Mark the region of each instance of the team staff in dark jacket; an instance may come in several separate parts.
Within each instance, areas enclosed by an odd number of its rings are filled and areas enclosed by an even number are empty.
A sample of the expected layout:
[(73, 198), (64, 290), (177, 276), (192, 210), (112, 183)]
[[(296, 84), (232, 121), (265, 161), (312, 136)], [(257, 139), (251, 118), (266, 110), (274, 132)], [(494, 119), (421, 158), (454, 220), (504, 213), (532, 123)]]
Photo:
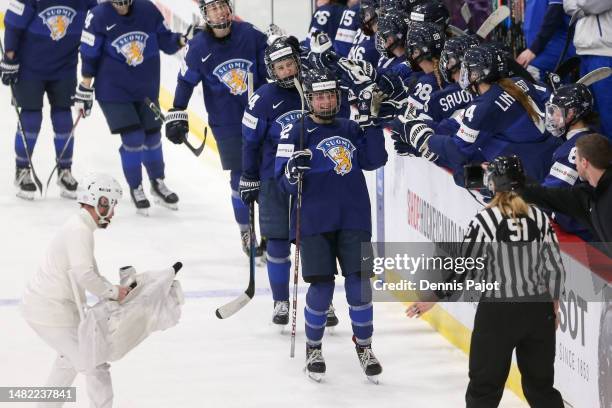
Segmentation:
[(596, 133), (581, 137), (576, 143), (576, 153), (575, 162), (578, 175), (586, 183), (579, 183), (570, 188), (549, 188), (533, 185), (528, 185), (523, 189), (522, 194), (525, 200), (546, 208), (572, 216), (589, 228), (597, 240), (603, 243), (603, 250), (612, 257), (612, 146), (608, 138)]

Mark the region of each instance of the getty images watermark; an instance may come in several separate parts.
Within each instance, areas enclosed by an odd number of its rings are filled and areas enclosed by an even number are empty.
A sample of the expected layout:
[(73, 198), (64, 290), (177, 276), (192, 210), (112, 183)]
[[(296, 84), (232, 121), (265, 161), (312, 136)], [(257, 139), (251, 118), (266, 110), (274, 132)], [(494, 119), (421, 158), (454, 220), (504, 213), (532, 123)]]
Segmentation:
[[(424, 242), (404, 243), (370, 243), (362, 245), (362, 273), (373, 278), (366, 285), (372, 285), (373, 301), (405, 302), (421, 300), (470, 301), (486, 296), (494, 297), (504, 289), (502, 280), (487, 273), (494, 251), (474, 253), (466, 253), (463, 244), (459, 242), (441, 243)], [(370, 290), (364, 285), (364, 290)]]

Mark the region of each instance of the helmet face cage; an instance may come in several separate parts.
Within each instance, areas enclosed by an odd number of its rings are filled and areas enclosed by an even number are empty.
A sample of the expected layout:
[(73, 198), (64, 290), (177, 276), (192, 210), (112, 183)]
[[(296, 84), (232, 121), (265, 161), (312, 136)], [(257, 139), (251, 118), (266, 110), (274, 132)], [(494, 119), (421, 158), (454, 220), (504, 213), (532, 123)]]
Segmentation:
[[(310, 113), (322, 119), (329, 120), (334, 118), (339, 113), (341, 100), (339, 91), (336, 86), (334, 89), (330, 89), (317, 91), (306, 91), (305, 96), (306, 102)], [(320, 98), (324, 99), (333, 98), (335, 95), (336, 103), (329, 106), (329, 108), (320, 108), (316, 106), (317, 104), (315, 101), (316, 98)], [(316, 88), (317, 84), (312, 85)]]
[[(284, 39), (279, 38), (266, 49), (264, 59), (268, 76), (272, 80), (280, 86), (284, 88), (294, 88), (294, 79), (296, 78), (300, 81), (300, 60), (295, 51)], [(275, 65), (279, 62), (293, 61), (295, 68), (295, 74), (280, 78), (276, 72)]]
[(477, 39), (470, 36), (464, 36), (460, 37), (449, 38), (445, 43), (444, 48), (441, 53), (439, 64), (440, 73), (445, 82), (450, 83), (452, 82), (452, 75), (461, 69), (461, 64), (466, 51), (468, 49), (478, 45), (479, 43)]
[[(204, 22), (205, 21), (206, 25), (214, 29), (226, 29), (230, 27), (232, 23), (233, 15), (233, 8), (231, 0), (200, 0), (199, 5)], [(229, 16), (224, 20), (220, 22), (212, 22), (208, 15), (208, 13), (214, 10), (220, 10), (224, 7), (229, 7)]]
[[(586, 85), (575, 83), (561, 86), (552, 94), (547, 104), (547, 118), (549, 109), (548, 105), (550, 105), (550, 113), (551, 117), (549, 121), (552, 129), (558, 128), (565, 132), (565, 130), (588, 114), (593, 110), (593, 96)], [(563, 124), (563, 128), (560, 127), (561, 120), (559, 114), (562, 114)], [(553, 131), (549, 130), (553, 135), (557, 136)], [(572, 115), (571, 119), (569, 119), (570, 112)]]
[(120, 6), (128, 6), (132, 5), (133, 1), (134, 0), (111, 0), (111, 2), (113, 5)]
[(567, 127), (567, 114), (566, 109), (560, 106), (556, 105), (552, 102), (553, 97), (551, 95), (551, 99), (546, 103), (545, 108), (545, 124), (546, 130), (556, 137), (560, 137), (565, 134)]

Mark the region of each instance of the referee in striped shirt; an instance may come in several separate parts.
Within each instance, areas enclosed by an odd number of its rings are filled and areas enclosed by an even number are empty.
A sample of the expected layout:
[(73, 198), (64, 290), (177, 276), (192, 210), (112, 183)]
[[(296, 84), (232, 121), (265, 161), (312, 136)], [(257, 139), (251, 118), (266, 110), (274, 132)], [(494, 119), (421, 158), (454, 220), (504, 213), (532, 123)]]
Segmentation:
[[(548, 215), (534, 206), (530, 206), (514, 191), (524, 184), (525, 178), (520, 158), (514, 156), (498, 158), (487, 166), (485, 184), (495, 194), (491, 203), (472, 220), (462, 246), (462, 256), (471, 258), (484, 257), (486, 266), (482, 270), (453, 276), (452, 280), (464, 282), (468, 279), (499, 284), (496, 289), (481, 292), (470, 345), (469, 372), (470, 380), (466, 394), (466, 407), (471, 408), (488, 408), (497, 407), (501, 399), (510, 368), (513, 350), (516, 349), (517, 363), (522, 375), (523, 392), (531, 407), (546, 408), (564, 408), (561, 395), (554, 387), (555, 334), (557, 326), (558, 300), (563, 288), (565, 274), (555, 233), (551, 226)], [(431, 308), (434, 303), (416, 302), (406, 311), (409, 317), (418, 316)]]

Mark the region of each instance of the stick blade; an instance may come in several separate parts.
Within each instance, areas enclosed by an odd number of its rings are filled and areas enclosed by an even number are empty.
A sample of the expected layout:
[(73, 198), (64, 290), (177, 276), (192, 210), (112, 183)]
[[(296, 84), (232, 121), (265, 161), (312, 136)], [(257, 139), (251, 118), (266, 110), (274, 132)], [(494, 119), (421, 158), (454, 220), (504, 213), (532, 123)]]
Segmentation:
[(590, 72), (578, 80), (577, 83), (580, 83), (589, 86), (598, 81), (608, 78), (612, 73), (612, 68), (608, 67), (600, 67)]
[(510, 16), (510, 10), (507, 6), (503, 5), (495, 10), (483, 23), (479, 28), (476, 34), (481, 38), (485, 38), (500, 24), (507, 18)]
[(235, 299), (228, 303), (220, 307), (215, 311), (215, 315), (220, 319), (225, 319), (230, 317), (243, 308), (252, 298), (252, 296), (250, 296), (245, 292)]

